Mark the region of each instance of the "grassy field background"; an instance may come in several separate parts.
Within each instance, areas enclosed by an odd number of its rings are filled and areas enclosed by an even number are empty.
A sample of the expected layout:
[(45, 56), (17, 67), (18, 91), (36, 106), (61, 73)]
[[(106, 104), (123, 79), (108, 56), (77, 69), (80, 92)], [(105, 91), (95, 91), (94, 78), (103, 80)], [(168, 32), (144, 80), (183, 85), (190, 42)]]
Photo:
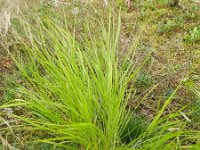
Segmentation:
[(172, 0), (132, 1), (128, 7), (123, 1), (109, 1), (106, 8), (104, 1), (73, 1), (64, 1), (56, 5), (51, 1), (27, 1), (12, 5), (5, 5), (5, 1), (0, 1), (1, 11), (0, 26), (1, 30), (0, 73), (0, 141), (3, 149), (108, 149), (199, 149), (200, 135), (199, 131), (200, 119), (200, 39), (200, 7), (199, 2), (184, 0), (177, 2)]

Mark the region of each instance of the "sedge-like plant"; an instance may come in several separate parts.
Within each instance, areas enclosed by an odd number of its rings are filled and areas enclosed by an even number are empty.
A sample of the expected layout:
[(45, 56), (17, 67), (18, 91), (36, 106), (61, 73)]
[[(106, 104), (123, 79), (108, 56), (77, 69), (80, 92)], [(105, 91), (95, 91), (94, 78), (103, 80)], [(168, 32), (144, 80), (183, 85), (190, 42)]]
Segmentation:
[[(26, 54), (26, 58), (16, 62), (19, 69), (28, 82), (28, 88), (21, 87), (20, 91), (23, 95), (24, 106), (31, 111), (31, 118), (21, 117), (20, 118), (36, 129), (46, 131), (55, 136), (41, 140), (42, 142), (56, 143), (71, 149), (82, 147), (86, 149), (108, 149), (120, 146), (120, 136), (124, 125), (124, 121), (128, 119), (127, 102), (128, 98), (127, 85), (131, 77), (130, 72), (119, 66), (118, 44), (120, 28), (120, 18), (115, 27), (110, 16), (107, 27), (100, 21), (102, 38), (93, 37), (92, 41), (84, 37), (85, 44), (81, 44), (71, 32), (67, 28), (66, 24), (63, 24), (57, 20), (44, 16), (34, 18), (38, 26), (34, 26), (28, 23), (24, 23), (24, 34), (28, 39), (28, 43), (20, 41), (23, 45), (23, 49)], [(88, 32), (91, 32), (87, 25)], [(130, 69), (130, 64), (128, 69)]]

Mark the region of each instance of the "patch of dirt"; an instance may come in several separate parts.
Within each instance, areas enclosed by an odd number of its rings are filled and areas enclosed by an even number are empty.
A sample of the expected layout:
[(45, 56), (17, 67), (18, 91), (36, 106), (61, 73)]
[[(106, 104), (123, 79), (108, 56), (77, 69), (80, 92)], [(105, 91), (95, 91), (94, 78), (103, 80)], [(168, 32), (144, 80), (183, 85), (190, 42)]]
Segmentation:
[(9, 73), (9, 74), (13, 72), (14, 68), (14, 64), (12, 60), (9, 58), (2, 56), (0, 56), (0, 72), (5, 73)]

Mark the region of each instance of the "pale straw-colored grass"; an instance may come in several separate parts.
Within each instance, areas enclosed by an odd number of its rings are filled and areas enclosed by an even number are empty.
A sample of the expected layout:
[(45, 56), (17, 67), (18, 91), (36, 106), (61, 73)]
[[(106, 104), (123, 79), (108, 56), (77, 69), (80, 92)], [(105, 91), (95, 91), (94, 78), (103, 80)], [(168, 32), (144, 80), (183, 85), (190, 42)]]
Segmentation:
[(17, 14), (19, 11), (19, 0), (0, 0), (0, 33), (2, 37), (2, 35), (4, 36), (6, 34), (11, 23), (10, 21), (13, 15)]

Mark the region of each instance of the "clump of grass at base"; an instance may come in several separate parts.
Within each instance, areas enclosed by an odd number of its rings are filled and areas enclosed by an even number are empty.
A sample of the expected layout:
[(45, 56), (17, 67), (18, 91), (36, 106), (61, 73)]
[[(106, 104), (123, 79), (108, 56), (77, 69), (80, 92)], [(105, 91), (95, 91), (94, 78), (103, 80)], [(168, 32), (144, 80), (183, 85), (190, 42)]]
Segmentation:
[[(66, 19), (64, 24), (59, 21), (47, 16), (37, 16), (35, 19), (36, 26), (30, 24), (25, 21), (24, 26), (25, 30), (24, 34), (29, 43), (23, 41), (23, 34), (18, 33), (15, 38), (23, 45), (23, 52), (27, 52), (26, 57), (15, 61), (22, 74), (27, 80), (26, 86), (21, 86), (18, 92), (22, 92), (23, 100), (21, 100), (29, 115), (14, 116), (24, 121), (23, 126), (30, 127), (35, 131), (45, 131), (46, 137), (42, 139), (38, 138), (35, 142), (41, 142), (53, 144), (55, 148), (59, 147), (73, 149), (104, 150), (121, 148), (126, 149), (132, 148), (143, 149), (170, 149), (180, 147), (182, 141), (178, 138), (182, 136), (184, 140), (184, 133), (185, 122), (177, 118), (178, 114), (174, 113), (161, 117), (164, 110), (171, 101), (175, 92), (167, 99), (164, 105), (150, 125), (146, 128), (142, 128), (140, 134), (132, 132), (134, 128), (130, 129), (134, 118), (130, 118), (130, 113), (127, 105), (131, 90), (127, 89), (130, 80), (135, 77), (140, 70), (141, 66), (138, 68), (132, 68), (133, 64), (120, 64), (119, 57), (118, 44), (120, 29), (120, 18), (117, 23), (113, 21), (111, 16), (106, 24), (100, 21), (99, 24), (101, 31), (101, 35), (93, 36), (90, 30), (90, 26), (86, 26), (88, 33), (84, 33), (84, 44), (77, 40), (75, 36), (67, 29)], [(126, 143), (122, 139), (128, 135), (130, 140)], [(118, 66), (126, 66), (126, 70)], [(91, 38), (86, 38), (89, 32)], [(131, 49), (128, 55), (132, 56)], [(128, 131), (125, 130), (129, 127)], [(121, 62), (127, 62), (126, 60)]]
[[(43, 17), (36, 20), (39, 25), (38, 29), (29, 24), (25, 24), (27, 30), (25, 33), (30, 40), (32, 46), (24, 45), (24, 47), (29, 54), (28, 58), (29, 62), (24, 64), (28, 65), (28, 68), (18, 64), (18, 67), (29, 82), (31, 90), (23, 87), (19, 90), (24, 94), (24, 102), (27, 108), (32, 110), (33, 121), (23, 117), (21, 119), (38, 129), (48, 131), (54, 134), (56, 138), (40, 140), (44, 142), (55, 142), (60, 141), (67, 148), (77, 148), (81, 146), (87, 149), (108, 149), (120, 145), (120, 136), (124, 119), (128, 113), (126, 110), (128, 93), (126, 95), (127, 83), (130, 77), (128, 72), (119, 69), (118, 64), (117, 48), (119, 29), (121, 28), (111, 26), (111, 20), (107, 30), (100, 22), (102, 29), (102, 39), (90, 41), (85, 39), (86, 48), (78, 42), (65, 27), (63, 24), (47, 17)], [(119, 27), (121, 23), (117, 23)]]

